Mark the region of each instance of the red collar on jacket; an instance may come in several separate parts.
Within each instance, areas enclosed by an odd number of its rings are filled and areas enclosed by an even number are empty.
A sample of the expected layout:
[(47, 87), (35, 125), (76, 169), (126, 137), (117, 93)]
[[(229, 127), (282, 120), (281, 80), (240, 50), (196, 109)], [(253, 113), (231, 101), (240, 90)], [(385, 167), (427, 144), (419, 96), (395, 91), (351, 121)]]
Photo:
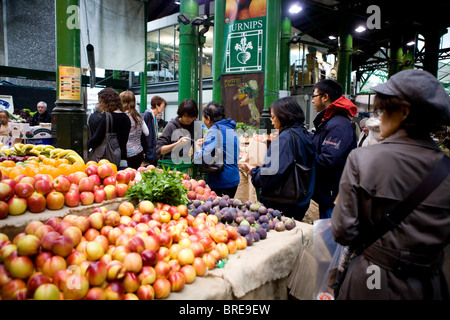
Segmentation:
[(337, 113), (344, 113), (348, 115), (349, 117), (353, 117), (356, 115), (357, 111), (357, 107), (348, 99), (344, 96), (342, 96), (336, 100), (328, 106), (325, 110), (322, 120), (323, 121), (327, 120), (332, 117)]

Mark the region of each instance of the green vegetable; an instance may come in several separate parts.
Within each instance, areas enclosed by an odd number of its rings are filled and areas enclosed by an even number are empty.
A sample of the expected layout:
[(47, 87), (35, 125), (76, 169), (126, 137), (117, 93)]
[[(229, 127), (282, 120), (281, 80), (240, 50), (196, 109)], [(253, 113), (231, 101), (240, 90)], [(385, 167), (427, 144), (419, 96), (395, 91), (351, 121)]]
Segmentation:
[(154, 202), (161, 202), (175, 206), (188, 203), (187, 192), (189, 191), (183, 186), (181, 177), (185, 174), (173, 172), (171, 173), (169, 167), (160, 172), (155, 169), (148, 171), (141, 171), (142, 180), (136, 184), (131, 186), (126, 193), (125, 196), (131, 199), (138, 199), (138, 201), (147, 200)]

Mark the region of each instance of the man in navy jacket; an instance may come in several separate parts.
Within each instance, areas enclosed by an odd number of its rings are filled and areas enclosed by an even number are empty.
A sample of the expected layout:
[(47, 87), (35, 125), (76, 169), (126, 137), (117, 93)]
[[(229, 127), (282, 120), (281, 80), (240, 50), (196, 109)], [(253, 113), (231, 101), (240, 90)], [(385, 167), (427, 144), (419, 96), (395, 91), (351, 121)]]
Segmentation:
[(145, 165), (152, 164), (156, 166), (158, 161), (156, 153), (156, 142), (158, 138), (158, 128), (156, 116), (164, 111), (167, 104), (166, 100), (159, 96), (154, 96), (151, 100), (151, 109), (149, 110), (147, 109), (142, 115), (143, 118), (149, 130), (149, 135), (142, 138), (145, 139), (146, 146), (144, 146), (145, 153), (145, 157), (144, 162)]
[(348, 154), (357, 146), (357, 139), (352, 125), (351, 118), (357, 113), (357, 107), (349, 100), (342, 95), (342, 88), (337, 82), (327, 79), (319, 82), (315, 85), (312, 102), (318, 114), (313, 122), (316, 130), (313, 137), (313, 141), (316, 149), (316, 179), (313, 200), (319, 204), (320, 219), (330, 218), (334, 207), (334, 203), (339, 191), (339, 183)]

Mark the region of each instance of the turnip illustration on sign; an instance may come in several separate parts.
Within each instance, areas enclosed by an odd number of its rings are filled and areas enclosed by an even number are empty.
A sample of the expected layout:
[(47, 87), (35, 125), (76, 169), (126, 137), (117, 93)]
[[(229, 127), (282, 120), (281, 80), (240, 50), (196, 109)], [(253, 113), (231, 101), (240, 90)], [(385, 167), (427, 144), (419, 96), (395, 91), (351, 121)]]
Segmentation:
[(225, 34), (224, 66), (223, 73), (229, 74), (232, 73), (244, 73), (263, 72), (263, 55), (264, 49), (263, 45), (264, 39), (265, 17), (259, 17), (251, 19), (239, 20), (228, 23), (226, 27)]

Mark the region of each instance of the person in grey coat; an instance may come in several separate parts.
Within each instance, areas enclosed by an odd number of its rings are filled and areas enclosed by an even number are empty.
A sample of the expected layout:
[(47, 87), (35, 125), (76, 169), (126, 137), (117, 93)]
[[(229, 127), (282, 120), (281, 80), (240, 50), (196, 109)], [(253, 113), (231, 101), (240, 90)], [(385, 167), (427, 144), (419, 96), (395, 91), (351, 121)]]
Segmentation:
[[(358, 234), (371, 231), (374, 225), (395, 205), (405, 199), (424, 179), (444, 156), (430, 135), (436, 124), (450, 125), (450, 98), (436, 78), (426, 71), (410, 69), (396, 73), (385, 83), (372, 88), (376, 94), (374, 109), (378, 111), (380, 118), (380, 134), (385, 139), (382, 143), (353, 150), (348, 157), (340, 183), (338, 200), (331, 219), (332, 230), (335, 241), (345, 246), (351, 245)], [(387, 300), (406, 299), (411, 300), (434, 299), (448, 299), (449, 293), (445, 278), (442, 271), (444, 247), (450, 243), (450, 175), (396, 227), (382, 236), (360, 254), (350, 260), (348, 270), (336, 299), (374, 299)]]

